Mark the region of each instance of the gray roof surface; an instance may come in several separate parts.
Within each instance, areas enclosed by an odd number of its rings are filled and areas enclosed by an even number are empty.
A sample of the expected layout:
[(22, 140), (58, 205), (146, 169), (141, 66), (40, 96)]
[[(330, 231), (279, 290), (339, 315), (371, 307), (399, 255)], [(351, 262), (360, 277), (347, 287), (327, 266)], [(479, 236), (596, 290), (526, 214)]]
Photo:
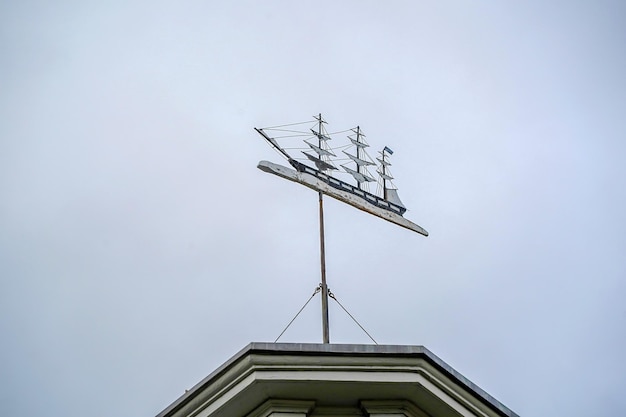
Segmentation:
[(519, 417), (518, 415), (447, 364), (433, 353), (423, 346), (389, 345), (337, 344), (289, 343), (278, 343), (252, 342), (236, 354), (155, 417), (164, 417), (187, 402), (191, 398), (237, 362), (247, 355), (256, 353), (265, 354), (296, 355), (365, 356), (410, 357), (421, 357), (425, 359), (453, 380), (475, 395), (478, 399), (503, 416), (510, 417)]

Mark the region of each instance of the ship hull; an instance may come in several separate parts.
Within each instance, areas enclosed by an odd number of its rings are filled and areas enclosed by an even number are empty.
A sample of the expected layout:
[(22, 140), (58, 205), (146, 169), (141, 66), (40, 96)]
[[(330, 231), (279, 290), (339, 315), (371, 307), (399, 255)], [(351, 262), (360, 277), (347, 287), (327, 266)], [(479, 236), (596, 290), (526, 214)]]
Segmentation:
[(296, 170), (267, 161), (259, 161), (258, 168), (265, 172), (273, 174), (291, 181), (299, 183), (324, 194), (397, 225), (428, 237), (428, 232), (418, 225), (406, 219), (396, 212), (381, 208), (374, 204), (370, 203), (362, 197), (341, 189), (336, 185), (331, 185), (311, 173), (303, 172)]

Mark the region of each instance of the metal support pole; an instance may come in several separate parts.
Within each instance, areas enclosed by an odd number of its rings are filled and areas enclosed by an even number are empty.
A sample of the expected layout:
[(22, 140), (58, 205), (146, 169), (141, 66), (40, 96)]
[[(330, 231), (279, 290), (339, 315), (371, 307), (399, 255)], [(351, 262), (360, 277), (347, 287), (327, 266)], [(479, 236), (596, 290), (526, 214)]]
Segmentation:
[(320, 235), (320, 249), (321, 271), (322, 314), (323, 340), (324, 344), (330, 344), (329, 329), (329, 323), (328, 300), (329, 293), (326, 281), (325, 254), (324, 224), (323, 211), (323, 194), (319, 191), (319, 213)]

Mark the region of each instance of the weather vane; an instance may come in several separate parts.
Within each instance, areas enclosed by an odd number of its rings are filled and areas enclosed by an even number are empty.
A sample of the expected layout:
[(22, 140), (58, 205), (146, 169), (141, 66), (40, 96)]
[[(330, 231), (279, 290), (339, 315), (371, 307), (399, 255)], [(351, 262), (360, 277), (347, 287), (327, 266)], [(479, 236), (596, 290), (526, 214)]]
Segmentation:
[[(375, 163), (365, 150), (368, 146), (365, 137), (359, 126), (340, 132), (328, 133), (326, 123), (320, 114), (311, 121), (255, 129), (272, 147), (285, 157), (293, 169), (267, 161), (259, 161), (258, 168), (264, 171), (306, 186), (318, 192), (319, 210), (321, 280), (323, 344), (330, 343), (328, 313), (328, 302), (329, 292), (326, 280), (323, 200), (324, 194), (400, 226), (426, 236), (429, 234), (425, 229), (403, 217), (406, 210), (397, 193), (397, 188), (393, 185), (389, 159), (394, 152), (385, 145)], [(295, 148), (281, 146), (285, 141), (301, 138), (309, 148), (298, 148), (303, 156), (293, 157), (287, 151)], [(349, 144), (332, 147), (328, 143), (334, 135), (338, 135), (346, 132)], [(356, 186), (345, 181), (339, 175), (350, 174), (356, 182)], [(378, 180), (369, 173), (369, 166), (377, 166)], [(372, 181), (378, 184), (376, 192), (370, 192), (369, 185)], [(337, 157), (336, 151), (341, 151), (346, 157)], [(337, 162), (345, 172), (338, 171)], [(303, 160), (315, 166), (306, 165)]]

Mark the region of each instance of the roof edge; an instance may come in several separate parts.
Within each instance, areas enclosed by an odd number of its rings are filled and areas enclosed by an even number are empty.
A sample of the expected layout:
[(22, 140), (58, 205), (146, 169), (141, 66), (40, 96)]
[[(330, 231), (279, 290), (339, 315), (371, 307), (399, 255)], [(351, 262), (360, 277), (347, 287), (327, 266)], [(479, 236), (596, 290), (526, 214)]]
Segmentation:
[(190, 389), (155, 417), (165, 417), (181, 408), (186, 404), (200, 391), (246, 356), (253, 354), (286, 355), (293, 354), (303, 355), (356, 356), (373, 356), (382, 355), (394, 357), (423, 357), (447, 376), (458, 384), (475, 393), (477, 398), (491, 409), (506, 417), (519, 417), (518, 415), (453, 368), (422, 345), (379, 345), (343, 344), (289, 343), (251, 342), (210, 374)]

